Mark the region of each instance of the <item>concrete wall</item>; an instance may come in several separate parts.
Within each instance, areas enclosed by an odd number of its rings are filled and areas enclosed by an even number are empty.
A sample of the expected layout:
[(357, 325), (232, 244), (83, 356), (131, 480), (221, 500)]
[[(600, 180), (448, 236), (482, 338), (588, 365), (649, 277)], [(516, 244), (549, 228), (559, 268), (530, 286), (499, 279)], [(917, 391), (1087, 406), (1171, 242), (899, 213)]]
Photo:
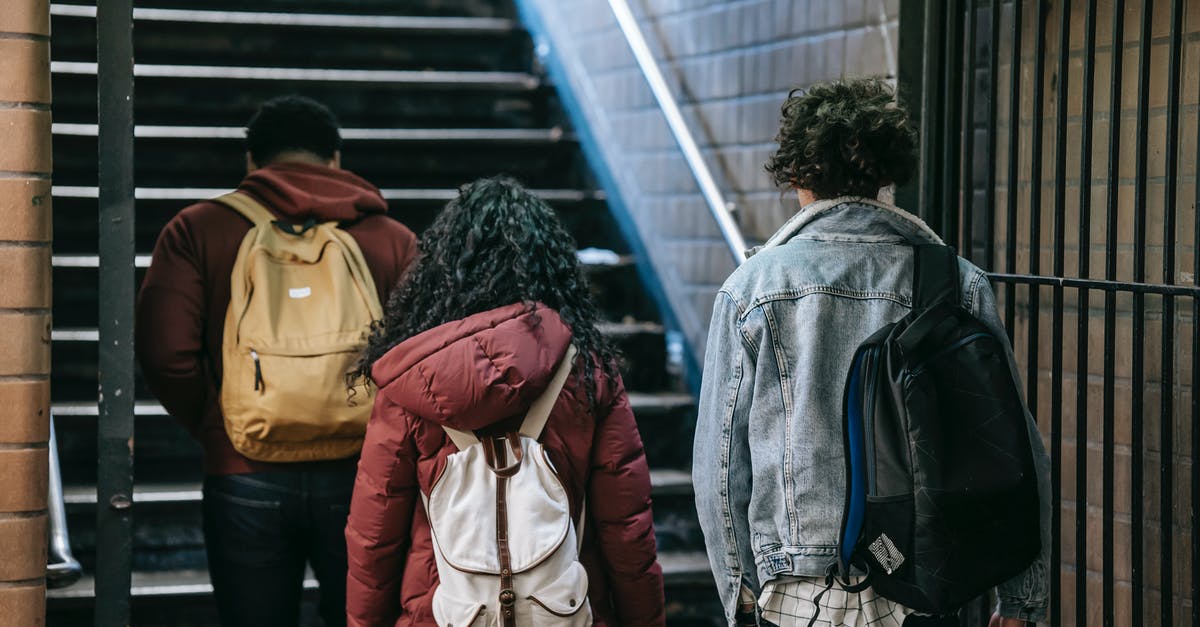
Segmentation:
[[(764, 239), (798, 208), (794, 196), (780, 194), (761, 167), (773, 151), (780, 106), (789, 89), (818, 81), (862, 75), (895, 76), (898, 0), (630, 0), (632, 6), (711, 169), (727, 199), (736, 205), (739, 222), (748, 239)], [(629, 227), (641, 238), (679, 327), (695, 355), (701, 358), (715, 292), (734, 266), (688, 168), (605, 0), (520, 0), (524, 15), (540, 38), (539, 47), (568, 97), (573, 95), (576, 126), (593, 135), (592, 164), (609, 167), (609, 191), (618, 212), (625, 211)]]
[(46, 0), (9, 0), (0, 13), (0, 143), (0, 263), (0, 615), (6, 624), (39, 625), (44, 622), (45, 573), (47, 556), (47, 508), (49, 396), (50, 271), (50, 145), (49, 12)]

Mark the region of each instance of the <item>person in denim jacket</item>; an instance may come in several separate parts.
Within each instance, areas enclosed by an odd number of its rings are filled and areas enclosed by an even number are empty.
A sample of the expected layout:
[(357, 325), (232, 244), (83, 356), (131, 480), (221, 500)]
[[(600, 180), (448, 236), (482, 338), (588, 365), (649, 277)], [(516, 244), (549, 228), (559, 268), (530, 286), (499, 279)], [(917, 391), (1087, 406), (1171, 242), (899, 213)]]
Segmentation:
[[(828, 83), (790, 94), (783, 106), (778, 150), (766, 167), (778, 184), (796, 190), (802, 209), (762, 246), (747, 252), (748, 260), (729, 277), (717, 295), (707, 345), (694, 454), (695, 499), (720, 596), (729, 624), (808, 624), (817, 608), (812, 599), (823, 587), (825, 569), (835, 557), (845, 493), (845, 470), (842, 436), (842, 391), (854, 350), (867, 336), (908, 313), (912, 300), (913, 244), (943, 242), (918, 217), (877, 197), (893, 185), (906, 183), (917, 168), (916, 135), (908, 116), (886, 84), (874, 79)], [(997, 587), (998, 605), (991, 624), (1008, 626), (1046, 618), (1051, 514), (1048, 459), (1034, 420), (1027, 418), (1038, 469), (1043, 541), (1040, 556), (1024, 573)], [(883, 625), (958, 624), (953, 617), (924, 617), (867, 591), (849, 594), (836, 586), (822, 598), (816, 625)], [(1017, 371), (985, 272), (960, 258), (962, 306), (984, 321), (1006, 346), (1015, 378)]]

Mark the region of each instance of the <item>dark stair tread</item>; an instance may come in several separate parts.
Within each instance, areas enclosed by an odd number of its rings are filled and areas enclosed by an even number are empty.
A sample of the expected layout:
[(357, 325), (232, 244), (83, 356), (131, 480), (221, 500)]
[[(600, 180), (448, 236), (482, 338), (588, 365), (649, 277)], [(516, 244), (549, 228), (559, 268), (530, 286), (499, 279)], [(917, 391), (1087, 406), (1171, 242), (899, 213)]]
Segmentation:
[[(628, 396), (632, 407), (635, 413), (665, 413), (694, 406), (696, 399), (687, 393), (664, 392), (660, 393), (630, 392)], [(95, 402), (53, 402), (52, 407), (52, 414), (57, 415), (90, 416), (98, 416), (98, 408)], [(168, 417), (166, 411), (157, 401), (137, 401), (134, 406), (135, 415)]]
[[(232, 81), (238, 80), (340, 83), (365, 83), (376, 85), (415, 87), (455, 87), (526, 91), (542, 87), (542, 79), (532, 74), (520, 72), (415, 70), (381, 70), (302, 68), (290, 67), (145, 64), (134, 64), (134, 78), (197, 79)], [(98, 64), (92, 62), (51, 61), (51, 74), (95, 76)]]
[[(159, 598), (201, 596), (212, 595), (212, 588), (207, 570), (175, 570), (171, 571), (134, 571), (132, 575), (131, 596), (135, 598)], [(95, 581), (93, 574), (85, 574), (80, 580), (71, 586), (47, 591), (47, 600), (92, 599), (95, 593), (94, 588)], [(310, 575), (304, 579), (304, 588), (311, 590), (317, 589), (317, 581)]]
[[(134, 504), (198, 503), (202, 498), (201, 484), (196, 482), (163, 483), (139, 482), (134, 487)], [(690, 473), (673, 469), (651, 469), (650, 474), (652, 489), (655, 494), (687, 494), (692, 492), (692, 482)], [(89, 485), (69, 485), (64, 487), (63, 495), (64, 503), (69, 506), (94, 506), (97, 501), (96, 487)]]
[[(560, 127), (553, 127), (541, 129), (531, 128), (421, 128), (342, 128), (340, 132), (343, 141), (399, 142), (556, 143), (566, 141), (575, 141), (575, 136)], [(139, 125), (134, 130), (135, 139), (146, 139), (245, 140), (245, 127), (212, 126)], [(89, 123), (67, 123), (57, 122), (52, 125), (52, 134), (64, 136), (93, 137), (98, 136), (98, 125)]]
[[(212, 594), (212, 587), (206, 570), (175, 570), (171, 571), (135, 571), (132, 575), (131, 597), (136, 598), (158, 598), (204, 596)], [(665, 585), (688, 585), (712, 583), (712, 576), (707, 555), (701, 551), (663, 552), (657, 556), (663, 571)], [(94, 574), (85, 574), (78, 582), (71, 586), (46, 591), (48, 600), (83, 600), (94, 598)], [(304, 580), (305, 589), (317, 589), (317, 581), (308, 575)]]
[[(183, 202), (194, 202), (219, 196), (234, 190), (226, 188), (140, 187), (135, 189), (135, 200), (177, 200)], [(458, 197), (458, 190), (450, 188), (390, 188), (380, 190), (385, 199), (399, 201), (448, 201)], [(583, 202), (591, 200), (605, 200), (603, 191), (566, 188), (564, 189), (532, 189), (531, 191), (547, 202)], [(55, 185), (52, 189), (52, 197), (83, 198), (91, 199), (98, 198), (99, 189), (93, 186), (65, 186)]]
[[(99, 255), (65, 253), (52, 255), (52, 268), (99, 268)], [(598, 272), (604, 269), (620, 267), (627, 267), (635, 263), (632, 256), (623, 256), (618, 264), (596, 263), (591, 263), (581, 258), (580, 264), (586, 272)], [(134, 268), (150, 268), (152, 258), (150, 254), (136, 254), (134, 264)]]
[[(514, 20), (496, 17), (394, 15), (246, 11), (238, 10), (176, 9), (141, 7), (134, 7), (133, 12), (134, 22), (174, 22), (191, 24), (240, 25), (334, 29), (358, 29), (399, 31), (413, 33), (504, 33), (518, 30), (518, 25)], [(96, 11), (93, 5), (72, 5), (56, 3), (51, 5), (51, 15), (57, 17), (95, 18)]]
[[(602, 334), (612, 337), (626, 337), (640, 334), (659, 335), (665, 333), (665, 328), (661, 324), (649, 322), (601, 322), (596, 325)], [(52, 342), (99, 342), (99, 332), (97, 328), (91, 327), (83, 327), (81, 328), (53, 328), (51, 335)]]

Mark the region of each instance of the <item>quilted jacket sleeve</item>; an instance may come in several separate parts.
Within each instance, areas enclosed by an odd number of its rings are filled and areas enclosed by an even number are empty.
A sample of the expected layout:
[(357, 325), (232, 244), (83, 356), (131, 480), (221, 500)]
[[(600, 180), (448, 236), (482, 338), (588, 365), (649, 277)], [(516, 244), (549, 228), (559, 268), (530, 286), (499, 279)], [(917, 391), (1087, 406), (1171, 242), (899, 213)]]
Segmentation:
[(393, 626), (400, 615), (400, 584), (409, 549), (410, 529), (418, 495), (417, 452), (410, 434), (411, 419), (388, 402), (381, 393), (377, 399), (367, 431), (357, 474), (346, 531), (348, 563), (347, 588), (347, 608), (348, 624), (357, 627)]
[(618, 393), (608, 415), (599, 419), (592, 454), (588, 501), (605, 570), (611, 587), (615, 611), (620, 625), (665, 625), (665, 616), (662, 571), (656, 559), (656, 544), (651, 506), (649, 470), (635, 420), (626, 394), (622, 387)]

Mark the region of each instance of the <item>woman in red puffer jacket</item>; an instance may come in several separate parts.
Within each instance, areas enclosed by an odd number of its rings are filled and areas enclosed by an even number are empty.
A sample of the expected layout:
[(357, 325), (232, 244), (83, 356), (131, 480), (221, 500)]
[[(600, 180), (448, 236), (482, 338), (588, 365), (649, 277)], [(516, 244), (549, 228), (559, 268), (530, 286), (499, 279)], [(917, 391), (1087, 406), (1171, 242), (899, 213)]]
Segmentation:
[(439, 579), (422, 494), (427, 495), (455, 448), (443, 426), (488, 435), (515, 431), (535, 398), (548, 388), (553, 373), (572, 343), (578, 350), (575, 368), (555, 403), (540, 440), (567, 491), (573, 521), (587, 516), (580, 559), (588, 575), (588, 595), (596, 625), (664, 625), (663, 577), (657, 561), (651, 508), (649, 473), (637, 427), (617, 368), (614, 350), (596, 328), (598, 314), (575, 256), (572, 239), (549, 207), (512, 180), (485, 179), (463, 187), (422, 237), (420, 255), (401, 286), (392, 296), (361, 365), (360, 374), (372, 376), (379, 389), (364, 444), (346, 532), (349, 565), (347, 599), (350, 626), (435, 625), (431, 604)]

